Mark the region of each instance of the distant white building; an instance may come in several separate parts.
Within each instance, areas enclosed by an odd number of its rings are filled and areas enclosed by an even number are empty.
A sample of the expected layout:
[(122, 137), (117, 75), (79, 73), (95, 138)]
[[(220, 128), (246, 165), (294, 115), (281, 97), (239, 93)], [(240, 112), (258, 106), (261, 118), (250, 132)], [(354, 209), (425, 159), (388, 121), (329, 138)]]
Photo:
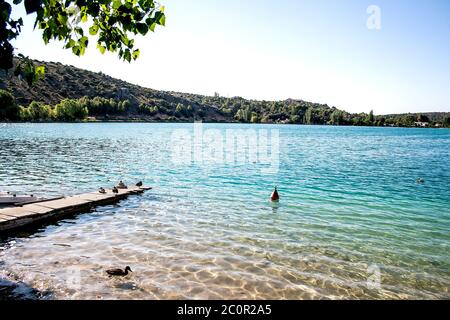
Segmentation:
[(415, 126), (418, 127), (427, 127), (429, 126), (429, 122), (415, 122)]

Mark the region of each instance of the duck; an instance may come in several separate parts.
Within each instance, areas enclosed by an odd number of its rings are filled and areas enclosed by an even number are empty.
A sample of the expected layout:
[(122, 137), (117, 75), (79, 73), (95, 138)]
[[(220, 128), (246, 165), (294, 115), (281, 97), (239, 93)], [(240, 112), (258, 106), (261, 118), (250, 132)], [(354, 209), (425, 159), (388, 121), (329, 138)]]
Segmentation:
[(112, 192), (116, 194), (120, 193), (119, 192), (117, 188), (117, 187), (114, 186), (112, 189)]
[(280, 197), (279, 196), (277, 189), (277, 188), (276, 186), (271, 196), (271, 201), (274, 202), (278, 202)]
[(104, 194), (106, 193), (106, 190), (102, 187), (99, 188), (99, 193)]
[(128, 275), (128, 272), (132, 272), (131, 268), (128, 266), (126, 266), (124, 270), (118, 268), (116, 269), (112, 269), (106, 270), (106, 273), (111, 276), (124, 276)]
[(420, 184), (425, 182), (426, 181), (422, 178), (418, 178), (416, 181), (416, 183), (420, 183)]
[(127, 189), (127, 186), (122, 182), (124, 181), (120, 181), (118, 185), (117, 186), (118, 189)]
[(142, 187), (143, 186), (143, 182), (142, 181), (138, 181), (140, 182), (136, 183), (137, 188), (138, 187)]

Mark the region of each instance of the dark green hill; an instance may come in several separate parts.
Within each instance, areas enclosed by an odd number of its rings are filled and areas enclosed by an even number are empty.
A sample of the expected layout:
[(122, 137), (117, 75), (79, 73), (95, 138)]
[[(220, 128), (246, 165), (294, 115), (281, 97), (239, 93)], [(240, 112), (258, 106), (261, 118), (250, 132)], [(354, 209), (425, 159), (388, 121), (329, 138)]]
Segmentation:
[[(18, 105), (26, 107), (35, 100), (42, 107), (47, 104), (47, 116), (42, 119), (42, 112), (34, 112), (32, 116), (21, 120), (60, 120), (65, 119), (54, 115), (57, 106), (64, 99), (82, 99), (81, 105), (87, 109), (86, 113), (81, 112), (80, 116), (94, 116), (98, 119), (119, 119), (123, 120), (138, 119), (149, 121), (183, 121), (202, 120), (206, 122), (244, 122), (267, 123), (323, 124), (346, 125), (385, 125), (414, 126), (417, 121), (429, 122), (433, 126), (437, 124), (450, 125), (450, 113), (433, 113), (375, 116), (363, 113), (353, 114), (326, 105), (291, 99), (280, 101), (265, 101), (249, 100), (238, 97), (230, 98), (223, 97), (159, 91), (128, 83), (101, 73), (97, 73), (58, 63), (35, 61), (35, 63), (45, 65), (46, 70), (45, 77), (30, 88), (26, 82), (16, 77), (2, 73), (0, 77), (2, 87), (12, 93)], [(129, 100), (125, 104), (117, 103)], [(33, 104), (34, 109), (38, 104)]]
[[(156, 106), (164, 108), (168, 110), (175, 110), (178, 104), (187, 105), (195, 103), (184, 98), (179, 94), (172, 94), (139, 86), (117, 79), (111, 77), (102, 73), (93, 72), (66, 65), (59, 63), (35, 61), (35, 63), (45, 65), (46, 71), (44, 78), (38, 81), (30, 88), (26, 82), (15, 77), (2, 75), (1, 79), (4, 83), (4, 87), (13, 94), (18, 104), (24, 106), (28, 106), (32, 101), (41, 102), (48, 105), (55, 105), (59, 103), (64, 99), (78, 99), (86, 96), (90, 98), (99, 97), (117, 100), (129, 100), (132, 106), (127, 114), (138, 114), (139, 106)], [(205, 105), (195, 105), (197, 111), (204, 115), (205, 119), (221, 121), (225, 121), (225, 119), (218, 110)], [(161, 113), (162, 119), (167, 118), (170, 114)]]

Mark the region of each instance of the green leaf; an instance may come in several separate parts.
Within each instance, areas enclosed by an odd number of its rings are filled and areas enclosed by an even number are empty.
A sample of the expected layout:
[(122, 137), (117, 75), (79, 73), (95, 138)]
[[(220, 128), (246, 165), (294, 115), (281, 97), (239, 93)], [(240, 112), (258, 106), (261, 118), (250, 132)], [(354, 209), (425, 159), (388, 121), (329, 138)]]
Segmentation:
[(48, 44), (51, 37), (51, 31), (50, 27), (48, 27), (44, 29), (43, 34), (43, 39), (45, 44)]
[(148, 27), (145, 23), (138, 23), (137, 22), (136, 27), (140, 34), (141, 34), (145, 36), (148, 32), (149, 28)]
[(77, 33), (82, 36), (84, 35), (84, 33), (83, 29), (79, 27), (75, 27), (74, 29), (76, 33)]
[(91, 16), (96, 17), (99, 15), (100, 11), (100, 6), (99, 4), (95, 2), (91, 2), (88, 6), (88, 11)]
[(88, 46), (88, 42), (89, 40), (87, 36), (84, 36), (78, 41), (81, 48), (86, 48)]
[(96, 35), (98, 33), (99, 27), (97, 24), (95, 24), (89, 28), (89, 31), (90, 35)]
[(73, 46), (72, 49), (73, 54), (75, 54), (77, 56), (81, 55), (80, 54), (80, 48), (77, 44), (76, 46)]
[(67, 15), (58, 14), (58, 19), (57, 17), (58, 22), (62, 25), (66, 25), (67, 23), (67, 19), (68, 21)]
[(87, 14), (85, 13), (84, 12), (81, 16), (81, 20), (83, 23), (87, 22), (88, 18)]
[(133, 60), (136, 60), (139, 56), (140, 55), (140, 51), (141, 50), (137, 49), (135, 51), (134, 49), (132, 56)]
[(25, 9), (27, 14), (30, 14), (35, 12), (40, 8), (41, 2), (42, 1), (32, 0), (25, 0)]
[(113, 9), (116, 10), (122, 5), (121, 1), (119, 0), (114, 0), (113, 3)]
[(165, 14), (162, 12), (156, 12), (155, 15), (154, 19), (156, 22), (156, 23), (164, 26), (165, 24)]
[(106, 50), (106, 47), (103, 46), (99, 44), (98, 43), (97, 47), (100, 51), (103, 55), (104, 54)]
[(73, 45), (74, 47), (76, 43), (75, 42), (73, 39), (70, 39), (66, 45), (65, 48), (68, 49), (73, 47)]
[(131, 62), (131, 53), (129, 49), (126, 49), (123, 54), (124, 61), (125, 60), (129, 62)]
[(38, 66), (37, 68), (36, 66), (35, 72), (36, 76), (41, 77), (45, 74), (45, 66)]
[(166, 18), (164, 14), (163, 14), (160, 19), (159, 21), (160, 25), (165, 26)]

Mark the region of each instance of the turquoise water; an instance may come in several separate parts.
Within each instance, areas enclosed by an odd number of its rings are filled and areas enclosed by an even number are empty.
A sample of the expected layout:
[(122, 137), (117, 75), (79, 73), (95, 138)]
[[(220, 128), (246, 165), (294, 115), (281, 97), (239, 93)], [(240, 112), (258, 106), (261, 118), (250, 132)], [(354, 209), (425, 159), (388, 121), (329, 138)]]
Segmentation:
[[(141, 180), (155, 189), (141, 196), (132, 197), (114, 206), (108, 206), (40, 228), (31, 233), (2, 240), (0, 246), (0, 284), (14, 282), (23, 285), (16, 290), (17, 296), (28, 295), (27, 288), (39, 289), (43, 298), (70, 299), (148, 299), (199, 298), (346, 299), (389, 298), (450, 299), (450, 129), (429, 129), (213, 124), (203, 124), (203, 130), (214, 129), (225, 138), (227, 129), (279, 130), (279, 166), (276, 172), (264, 172), (267, 165), (258, 160), (233, 163), (189, 160), (188, 164), (174, 162), (174, 131), (185, 130), (193, 135), (193, 124), (0, 124), (0, 189), (36, 194), (40, 196), (70, 195), (94, 190), (100, 186), (110, 187), (120, 179), (130, 183)], [(103, 273), (106, 268), (130, 265), (134, 272), (125, 279), (110, 279)], [(268, 201), (274, 185), (279, 189), (281, 200), (278, 205)], [(422, 184), (415, 183), (419, 176), (426, 181)], [(245, 146), (236, 153), (247, 151)]]

